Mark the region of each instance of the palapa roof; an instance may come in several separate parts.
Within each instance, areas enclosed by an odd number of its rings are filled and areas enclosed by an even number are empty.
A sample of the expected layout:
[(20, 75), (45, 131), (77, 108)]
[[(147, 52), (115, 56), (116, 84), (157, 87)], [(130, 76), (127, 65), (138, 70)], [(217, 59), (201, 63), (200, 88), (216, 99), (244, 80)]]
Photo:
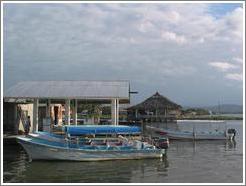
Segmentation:
[(136, 105), (128, 108), (128, 110), (138, 110), (153, 111), (158, 110), (173, 109), (178, 109), (182, 108), (181, 106), (171, 101), (167, 98), (161, 95), (157, 92), (155, 94), (148, 98), (144, 101), (143, 102)]
[(114, 98), (118, 98), (120, 100), (124, 100), (128, 102), (130, 98), (129, 95), (130, 90), (130, 86), (128, 81), (23, 81), (25, 82), (20, 82), (5, 91), (4, 92), (4, 98), (34, 98), (47, 99), (45, 98), (54, 99), (101, 99), (110, 100)]

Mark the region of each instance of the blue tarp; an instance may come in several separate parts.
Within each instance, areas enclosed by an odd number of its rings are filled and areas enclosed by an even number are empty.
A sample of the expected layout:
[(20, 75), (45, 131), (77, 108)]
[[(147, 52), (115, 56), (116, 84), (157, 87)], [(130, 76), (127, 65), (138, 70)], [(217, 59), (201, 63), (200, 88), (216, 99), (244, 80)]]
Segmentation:
[(122, 125), (118, 126), (110, 125), (81, 125), (73, 126), (69, 125), (71, 126), (64, 126), (64, 131), (68, 134), (73, 135), (71, 136), (90, 134), (138, 134), (141, 132), (140, 127), (134, 126), (126, 126)]

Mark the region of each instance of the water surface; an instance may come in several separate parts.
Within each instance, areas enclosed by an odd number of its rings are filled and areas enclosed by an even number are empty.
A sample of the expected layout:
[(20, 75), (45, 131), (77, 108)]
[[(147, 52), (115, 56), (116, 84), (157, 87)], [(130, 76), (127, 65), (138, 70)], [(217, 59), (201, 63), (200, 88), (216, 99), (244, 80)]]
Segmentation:
[(28, 162), (27, 155), (21, 146), (4, 146), (3, 157), (3, 175), (4, 182), (18, 182), (23, 183), (27, 182), (38, 183), (95, 183), (123, 183), (127, 182), (138, 183), (144, 182), (153, 183), (190, 183), (194, 182), (199, 183), (224, 183), (228, 182), (234, 183), (243, 181), (243, 121), (227, 121), (229, 127), (235, 128), (238, 132), (235, 142), (225, 141), (171, 141), (166, 157), (162, 159), (128, 160), (105, 161), (99, 162), (78, 162), (38, 161)]

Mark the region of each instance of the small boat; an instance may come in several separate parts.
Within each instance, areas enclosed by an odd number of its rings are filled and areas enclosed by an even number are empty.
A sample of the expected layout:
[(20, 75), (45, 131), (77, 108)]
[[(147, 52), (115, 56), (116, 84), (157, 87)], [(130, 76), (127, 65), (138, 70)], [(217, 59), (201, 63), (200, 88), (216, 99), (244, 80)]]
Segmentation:
[(178, 140), (178, 139), (197, 140), (227, 140), (227, 139), (231, 140), (235, 138), (236, 134), (236, 130), (234, 129), (228, 129), (228, 130), (223, 132), (219, 131), (209, 132), (198, 132), (192, 131), (194, 132), (188, 131), (183, 131), (166, 129), (149, 126), (146, 126), (146, 128), (150, 130), (155, 132), (156, 135), (168, 137), (170, 139), (174, 139)]
[[(95, 126), (89, 125), (91, 126), (65, 126), (64, 129), (65, 135), (58, 135), (45, 133), (41, 133), (31, 134), (27, 136), (23, 137), (17, 137), (18, 142), (24, 147), (29, 156), (30, 160), (59, 160), (82, 161), (96, 161), (105, 160), (128, 159), (158, 158), (163, 157), (166, 152), (166, 148), (161, 148), (143, 141), (134, 139), (129, 139), (124, 136), (131, 135), (137, 135), (141, 132), (139, 127), (119, 126)], [(95, 136), (89, 138), (88, 135)]]

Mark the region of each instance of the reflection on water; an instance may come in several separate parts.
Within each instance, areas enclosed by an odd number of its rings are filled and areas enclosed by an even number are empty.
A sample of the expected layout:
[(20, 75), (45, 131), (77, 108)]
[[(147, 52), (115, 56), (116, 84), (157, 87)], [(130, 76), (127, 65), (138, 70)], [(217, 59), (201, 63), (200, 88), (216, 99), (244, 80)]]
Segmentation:
[(116, 183), (133, 182), (137, 183), (146, 182), (152, 183), (161, 182), (199, 182), (242, 182), (243, 170), (242, 126), (240, 122), (232, 125), (239, 131), (235, 141), (225, 141), (221, 140), (215, 141), (170, 141), (170, 148), (168, 149), (167, 156), (161, 159), (129, 160), (106, 161), (98, 162), (78, 162), (38, 161), (28, 162), (28, 158), (24, 150), (19, 146), (4, 146), (4, 160), (3, 164), (4, 174), (4, 182), (38, 182), (42, 183), (46, 182), (55, 183), (86, 183), (90, 182), (95, 183)]
[(227, 141), (225, 144), (225, 150), (236, 150), (236, 140), (230, 140), (232, 141)]
[(173, 148), (177, 147), (176, 148), (177, 151), (181, 151), (180, 150), (185, 148), (186, 150), (191, 149), (189, 150), (193, 152), (194, 153), (198, 152), (196, 151), (201, 151), (200, 147), (202, 147), (204, 149), (208, 148), (209, 149), (213, 149), (217, 148), (218, 151), (221, 147), (224, 147), (224, 150), (227, 151), (236, 150), (236, 144), (237, 144), (236, 140), (222, 140), (208, 141), (210, 140), (195, 141), (189, 140), (191, 141), (186, 140), (188, 141), (175, 141), (171, 144), (175, 147), (171, 147)]
[(137, 174), (138, 176), (143, 178), (149, 176), (151, 170), (156, 170), (160, 175), (164, 175), (167, 171), (168, 165), (168, 161), (166, 157), (160, 159), (138, 160), (122, 160), (112, 161), (90, 162), (69, 162), (63, 161), (59, 162), (53, 161), (52, 162), (46, 161), (37, 161), (29, 162), (26, 154), (22, 153), (22, 149), (19, 153), (24, 155), (23, 157), (21, 154), (20, 158), (16, 158), (12, 164), (9, 162), (10, 160), (5, 160), (4, 164), (6, 165), (4, 168), (5, 172), (4, 177), (4, 182), (48, 182), (52, 183), (59, 182), (92, 182), (96, 183), (107, 182), (111, 183), (118, 182), (131, 182), (131, 178)]
[(7, 180), (7, 182), (17, 182), (24, 177), (22, 173), (26, 170), (26, 164), (27, 156), (22, 147), (18, 146), (14, 146), (6, 147), (4, 145), (3, 158), (3, 168), (4, 170), (3, 175), (4, 181)]

